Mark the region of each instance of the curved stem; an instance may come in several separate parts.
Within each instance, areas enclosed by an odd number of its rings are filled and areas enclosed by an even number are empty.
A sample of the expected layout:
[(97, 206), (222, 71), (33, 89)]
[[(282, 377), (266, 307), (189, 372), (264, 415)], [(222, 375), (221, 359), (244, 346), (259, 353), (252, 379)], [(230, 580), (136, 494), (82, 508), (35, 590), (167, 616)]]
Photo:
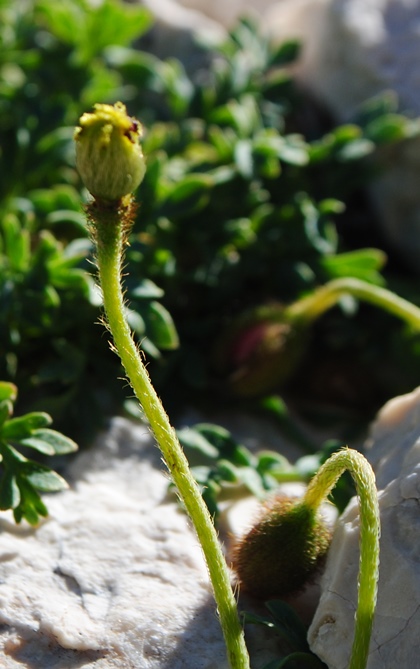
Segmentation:
[(284, 315), (292, 320), (310, 323), (336, 304), (345, 294), (350, 295), (379, 307), (401, 319), (416, 329), (420, 329), (420, 309), (408, 301), (398, 296), (391, 291), (366, 282), (356, 278), (347, 277), (334, 280), (319, 288), (312, 294), (297, 301), (285, 309)]
[(249, 669), (249, 659), (238, 615), (236, 602), (230, 583), (229, 573), (213, 523), (197, 485), (190, 471), (188, 463), (175, 432), (151, 382), (125, 318), (124, 299), (121, 283), (121, 269), (127, 228), (133, 216), (134, 201), (130, 198), (115, 205), (105, 205), (95, 202), (90, 205), (88, 214), (93, 223), (94, 233), (97, 244), (97, 262), (106, 316), (116, 349), (121, 359), (131, 385), (143, 409), (180, 496), (192, 520), (206, 560), (227, 648), (231, 669)]
[(343, 472), (347, 469), (351, 474), (355, 482), (359, 500), (360, 516), (360, 555), (358, 589), (358, 599), (355, 620), (355, 630), (349, 669), (365, 669), (367, 661), (371, 634), (376, 604), (379, 567), (379, 551), (380, 521), (378, 501), (374, 474), (367, 460), (357, 451), (346, 448), (332, 455), (318, 471), (308, 486), (303, 502), (315, 509), (324, 501)]

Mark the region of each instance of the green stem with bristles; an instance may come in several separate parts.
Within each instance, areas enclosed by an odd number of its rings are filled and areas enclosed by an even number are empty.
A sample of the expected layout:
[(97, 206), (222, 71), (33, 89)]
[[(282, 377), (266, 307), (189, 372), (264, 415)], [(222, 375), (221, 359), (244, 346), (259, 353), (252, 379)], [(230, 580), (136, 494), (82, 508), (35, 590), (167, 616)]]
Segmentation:
[(284, 309), (282, 317), (293, 322), (307, 324), (311, 323), (326, 311), (336, 305), (342, 297), (349, 295), (376, 306), (399, 318), (417, 330), (420, 330), (420, 309), (416, 306), (386, 289), (366, 282), (356, 278), (347, 277), (331, 281), (304, 298), (300, 299)]
[(349, 669), (364, 669), (367, 663), (371, 633), (376, 605), (379, 568), (380, 517), (374, 473), (366, 459), (357, 451), (346, 448), (335, 453), (325, 462), (310, 482), (302, 502), (316, 510), (324, 500), (325, 500), (344, 471), (348, 470), (354, 479), (359, 500), (360, 518), (360, 555), (358, 589), (358, 599), (355, 617), (355, 629)]
[(142, 359), (142, 355), (135, 343), (125, 317), (124, 297), (121, 282), (122, 263), (127, 236), (135, 205), (130, 195), (119, 203), (105, 204), (95, 201), (87, 209), (97, 247), (97, 263), (106, 316), (115, 347), (120, 357), (130, 383), (140, 403), (164, 458), (180, 497), (193, 523), (205, 557), (213, 589), (221, 625), (226, 643), (229, 662), (232, 669), (249, 669), (249, 658), (238, 614), (236, 601), (231, 587), (229, 571), (211, 518), (198, 487), (190, 471), (188, 463), (175, 432), (151, 382)]

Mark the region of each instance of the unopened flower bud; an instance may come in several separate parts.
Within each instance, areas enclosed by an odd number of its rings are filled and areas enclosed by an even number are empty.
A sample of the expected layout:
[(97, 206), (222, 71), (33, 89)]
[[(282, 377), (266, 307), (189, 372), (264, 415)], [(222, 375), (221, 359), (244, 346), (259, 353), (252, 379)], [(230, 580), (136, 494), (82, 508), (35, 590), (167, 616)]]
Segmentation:
[(286, 383), (293, 375), (301, 362), (306, 350), (308, 335), (308, 328), (301, 327), (290, 320), (282, 318), (285, 309), (280, 305), (270, 305), (257, 308), (243, 314), (233, 321), (216, 343), (213, 360), (216, 371), (227, 379), (230, 389), (234, 395), (242, 397), (252, 397), (261, 396)]
[(313, 508), (303, 502), (286, 497), (276, 497), (266, 504), (261, 517), (247, 535), (240, 540), (234, 549), (232, 557), (233, 567), (242, 590), (257, 598), (264, 599), (287, 596), (298, 592), (311, 582), (323, 563), (330, 543), (330, 532), (326, 524)]
[(95, 198), (108, 201), (116, 201), (132, 192), (140, 185), (145, 173), (145, 161), (140, 143), (143, 129), (141, 123), (127, 114), (125, 106), (121, 102), (117, 102), (114, 106), (105, 104), (95, 104), (93, 113), (84, 113), (81, 117), (75, 132), (76, 150), (76, 166), (86, 187)]

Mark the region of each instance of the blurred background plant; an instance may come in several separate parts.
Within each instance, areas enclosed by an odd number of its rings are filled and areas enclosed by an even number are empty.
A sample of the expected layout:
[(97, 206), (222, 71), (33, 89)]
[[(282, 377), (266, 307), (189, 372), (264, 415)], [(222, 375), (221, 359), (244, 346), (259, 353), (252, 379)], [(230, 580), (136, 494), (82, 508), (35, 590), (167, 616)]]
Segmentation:
[[(85, 0), (0, 0), (0, 352), (0, 377), (19, 386), (18, 409), (48, 411), (57, 426), (82, 444), (88, 442), (104, 418), (123, 409), (125, 392), (118, 361), (92, 324), (100, 318), (101, 297), (92, 281), (92, 248), (79, 202), (87, 197), (75, 172), (72, 139), (76, 119), (96, 102), (122, 101), (147, 126), (144, 147), (149, 170), (137, 196), (141, 205), (127, 254), (127, 294), (130, 323), (148, 357), (150, 374), (175, 422), (186, 405), (239, 404), (252, 411), (266, 411), (284, 424), (281, 403), (268, 399), (281, 394), (307, 419), (322, 421), (345, 416), (348, 433), (371, 418), (383, 401), (418, 384), (420, 367), (420, 336), (389, 314), (348, 297), (323, 316), (284, 353), (281, 342), (285, 331), (270, 330), (261, 347), (260, 310), (291, 303), (332, 279), (351, 276), (395, 291), (418, 304), (420, 296), (413, 278), (390, 252), (388, 264), (364, 188), (376, 174), (375, 153), (385, 144), (401, 141), (418, 132), (418, 123), (397, 114), (394, 97), (386, 95), (369, 102), (352, 123), (338, 126), (294, 85), (290, 67), (300, 50), (296, 41), (271, 46), (251, 20), (243, 19), (219, 47), (203, 47), (196, 67), (174, 58), (163, 60), (149, 49), (152, 19), (142, 6), (109, 0), (94, 5)], [(244, 399), (231, 379), (251, 356), (254, 368), (263, 368), (268, 348), (273, 356), (257, 388)], [(246, 325), (232, 347), (231, 334), (240, 322)], [(276, 346), (284, 360), (275, 366)]]

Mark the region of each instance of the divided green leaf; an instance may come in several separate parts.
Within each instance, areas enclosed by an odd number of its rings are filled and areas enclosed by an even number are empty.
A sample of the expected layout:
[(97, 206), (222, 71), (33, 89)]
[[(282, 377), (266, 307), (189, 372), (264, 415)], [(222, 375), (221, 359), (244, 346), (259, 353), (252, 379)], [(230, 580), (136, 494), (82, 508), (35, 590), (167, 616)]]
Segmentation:
[(39, 517), (47, 515), (48, 511), (40, 496), (42, 492), (54, 492), (65, 489), (67, 485), (66, 481), (46, 465), (29, 459), (18, 450), (17, 446), (35, 449), (40, 453), (47, 456), (68, 454), (77, 450), (77, 446), (73, 440), (48, 427), (52, 423), (49, 414), (42, 412), (31, 412), (23, 416), (7, 419), (13, 414), (13, 403), (17, 396), (16, 386), (0, 382), (0, 392), (6, 399), (0, 401), (0, 429), (0, 510), (12, 509), (17, 524), (23, 519), (35, 526), (39, 521)]

